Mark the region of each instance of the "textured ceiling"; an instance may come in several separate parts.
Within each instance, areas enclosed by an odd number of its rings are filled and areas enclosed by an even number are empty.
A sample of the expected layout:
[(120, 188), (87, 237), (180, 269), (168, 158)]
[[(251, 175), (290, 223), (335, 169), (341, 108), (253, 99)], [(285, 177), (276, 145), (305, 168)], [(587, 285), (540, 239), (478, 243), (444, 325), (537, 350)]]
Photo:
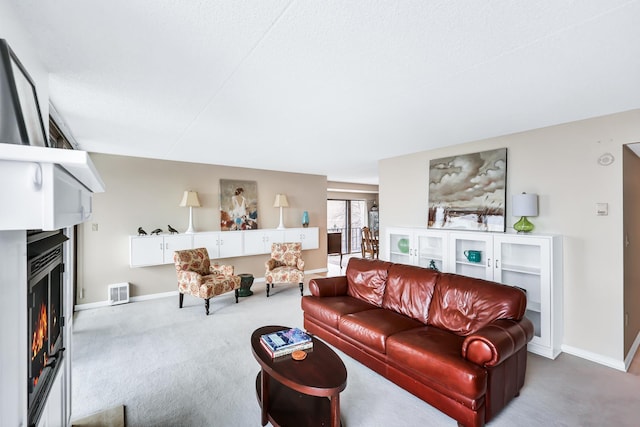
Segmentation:
[(377, 162), (381, 159), (640, 107), (640, 1), (606, 0), (561, 1), (467, 0), (378, 1), (364, 0), (321, 1), (283, 0), (171, 0), (53, 1), (13, 0), (14, 11), (50, 73), (50, 97), (81, 147), (87, 151), (325, 175), (332, 181), (377, 183)]

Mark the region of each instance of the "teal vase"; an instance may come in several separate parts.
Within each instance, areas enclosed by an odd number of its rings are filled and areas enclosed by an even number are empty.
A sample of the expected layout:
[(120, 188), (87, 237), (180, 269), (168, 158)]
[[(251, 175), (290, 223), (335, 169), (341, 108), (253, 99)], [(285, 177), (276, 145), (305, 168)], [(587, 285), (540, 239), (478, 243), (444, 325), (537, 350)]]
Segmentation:
[(308, 227), (309, 223), (309, 216), (308, 211), (304, 211), (302, 215), (302, 223), (303, 227)]

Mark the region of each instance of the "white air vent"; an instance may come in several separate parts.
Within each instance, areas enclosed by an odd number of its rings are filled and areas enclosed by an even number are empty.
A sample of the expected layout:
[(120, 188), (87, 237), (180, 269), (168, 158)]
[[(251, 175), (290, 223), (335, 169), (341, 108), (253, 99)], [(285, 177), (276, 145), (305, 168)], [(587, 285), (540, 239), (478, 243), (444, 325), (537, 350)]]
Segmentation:
[(108, 286), (108, 301), (110, 305), (120, 304), (129, 302), (129, 283), (125, 282), (125, 283), (112, 284)]

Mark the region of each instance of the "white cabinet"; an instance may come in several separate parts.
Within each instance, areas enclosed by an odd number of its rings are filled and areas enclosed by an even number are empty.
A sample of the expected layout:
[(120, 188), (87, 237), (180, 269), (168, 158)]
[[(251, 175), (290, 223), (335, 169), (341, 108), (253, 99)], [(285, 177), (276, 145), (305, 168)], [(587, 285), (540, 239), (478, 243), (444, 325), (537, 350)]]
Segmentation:
[(302, 242), (302, 250), (315, 249), (319, 248), (319, 232), (317, 227), (310, 227), (308, 228), (299, 228), (285, 229), (284, 232), (285, 233), (284, 240), (286, 242)]
[(449, 232), (449, 253), (448, 257), (449, 263), (445, 270), (449, 272), (482, 279), (493, 280), (493, 234), (474, 232)]
[(526, 315), (534, 325), (534, 337), (527, 346), (530, 351), (553, 359), (559, 354), (562, 341), (562, 236), (545, 235), (489, 233), (454, 231), (430, 230), (423, 228), (388, 228), (386, 234), (386, 259), (393, 262), (429, 267), (431, 262), (441, 271), (494, 281), (522, 288), (527, 292), (527, 308)]
[(526, 315), (534, 325), (534, 336), (528, 345), (529, 351), (551, 358), (557, 357), (561, 351), (563, 324), (562, 255), (562, 240), (561, 236), (511, 235), (495, 235), (494, 240), (494, 281), (522, 288), (527, 292), (527, 308)]
[(205, 247), (211, 259), (235, 257), (243, 255), (243, 231), (226, 231), (224, 232), (213, 232), (193, 233), (193, 248)]
[(193, 237), (189, 234), (178, 234), (174, 235), (131, 236), (130, 237), (130, 267), (138, 267), (165, 264), (173, 263), (173, 252), (177, 250), (188, 249), (193, 247)]
[(205, 247), (212, 259), (258, 255), (271, 253), (271, 246), (272, 242), (298, 241), (302, 242), (302, 250), (319, 249), (319, 229), (315, 227), (282, 230), (272, 229), (232, 231), (223, 231), (201, 232), (189, 234), (168, 234), (144, 236), (129, 236), (130, 246), (130, 267), (141, 267), (173, 263), (173, 252), (177, 250)]
[(260, 230), (249, 230), (244, 232), (244, 255), (253, 255), (270, 253), (272, 243), (279, 243), (284, 242), (285, 234), (283, 230), (267, 229)]
[(448, 240), (446, 232), (428, 231), (421, 229), (399, 228), (389, 228), (387, 231), (387, 250), (386, 259), (392, 262), (434, 268), (442, 271), (446, 268), (444, 264), (447, 254)]

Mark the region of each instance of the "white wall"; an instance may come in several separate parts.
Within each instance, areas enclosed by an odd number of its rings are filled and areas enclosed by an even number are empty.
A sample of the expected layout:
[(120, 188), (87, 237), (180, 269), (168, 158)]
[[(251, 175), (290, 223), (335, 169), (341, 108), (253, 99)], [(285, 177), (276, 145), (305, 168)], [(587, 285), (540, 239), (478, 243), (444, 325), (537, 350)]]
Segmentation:
[[(622, 113), (422, 152), (380, 161), (380, 217), (382, 232), (389, 226), (427, 226), (427, 217), (429, 160), (441, 157), (507, 147), (507, 223), (509, 227), (518, 219), (511, 216), (510, 205), (511, 195), (519, 192), (537, 193), (540, 197), (539, 216), (533, 219), (537, 232), (562, 234), (564, 238), (564, 333), (563, 350), (612, 366), (620, 368), (624, 357), (623, 334), (624, 330), (623, 293), (622, 150), (624, 144), (640, 141), (640, 109)], [(612, 153), (616, 160), (609, 166), (599, 166), (597, 158), (606, 151)], [(600, 202), (609, 203), (609, 216), (596, 216), (596, 205)]]
[(48, 136), (49, 106), (48, 73), (39, 59), (30, 42), (28, 34), (18, 25), (20, 21), (16, 18), (10, 2), (0, 2), (0, 38), (5, 39), (33, 80), (36, 87), (36, 90), (46, 132)]

